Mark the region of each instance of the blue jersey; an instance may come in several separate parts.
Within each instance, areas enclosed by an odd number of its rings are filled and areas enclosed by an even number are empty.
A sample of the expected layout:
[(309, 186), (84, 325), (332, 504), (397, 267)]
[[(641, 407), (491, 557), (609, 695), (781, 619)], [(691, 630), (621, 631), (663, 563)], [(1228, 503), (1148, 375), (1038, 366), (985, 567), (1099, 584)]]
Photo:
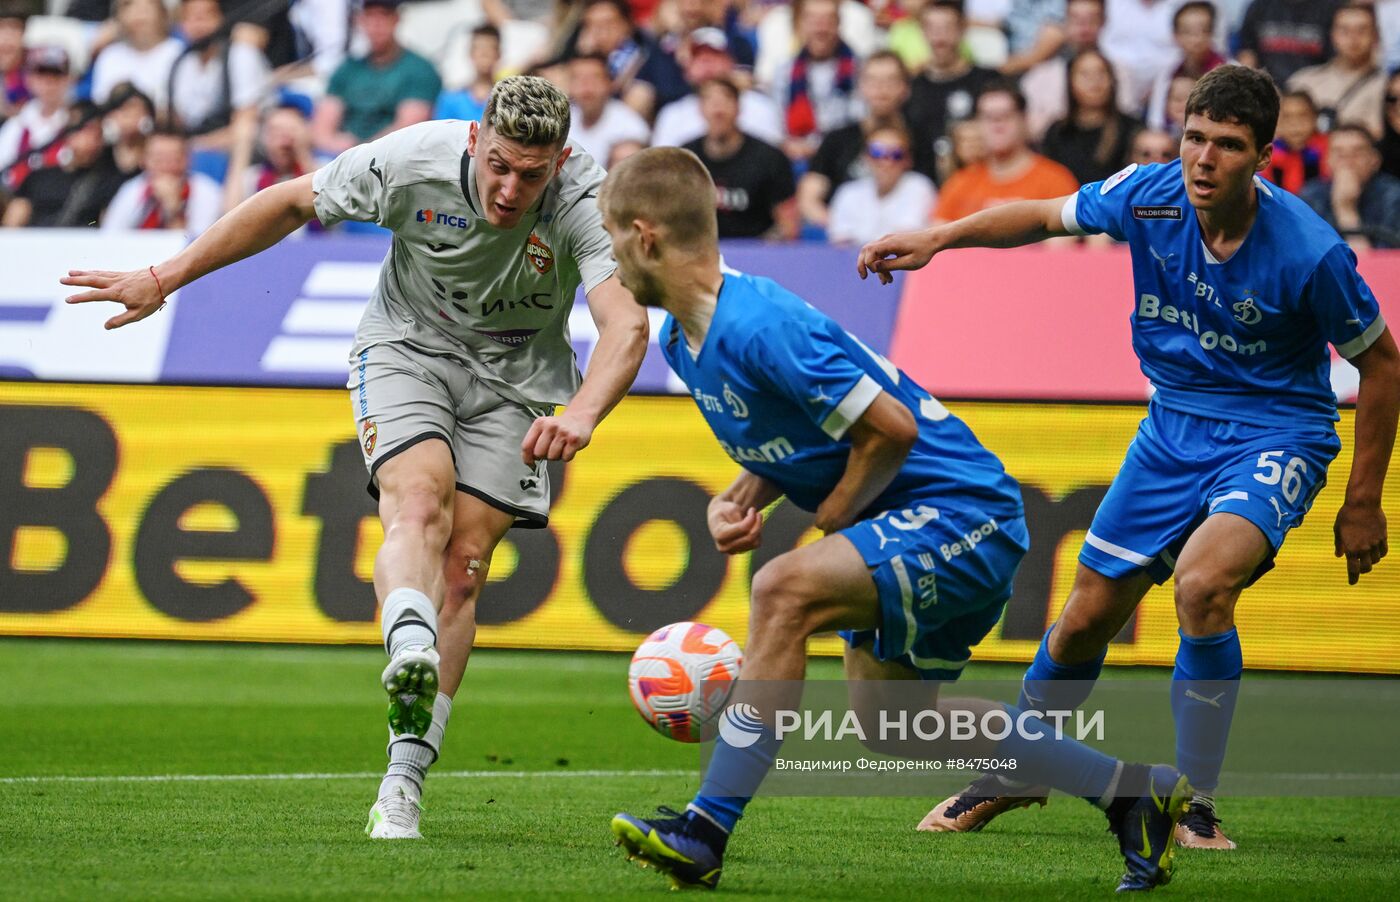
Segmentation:
[(851, 446), (845, 433), (884, 390), (910, 409), (919, 425), (918, 439), (896, 477), (860, 517), (911, 507), (920, 500), (1008, 519), (1023, 514), (1019, 488), (996, 457), (981, 445), (968, 427), (916, 383), (806, 302), (770, 280), (726, 271), (714, 316), (698, 354), (692, 354), (678, 322), (668, 316), (660, 336), (664, 356), (690, 392), (725, 452), (744, 468), (779, 487), (800, 508), (814, 512), (843, 476)]
[(1266, 426), (1321, 427), (1329, 429), (1338, 416), (1330, 381), (1329, 341), (1348, 359), (1366, 350), (1386, 329), (1375, 297), (1356, 271), (1356, 257), (1337, 233), (1296, 196), (1255, 177), (1259, 214), (1241, 247), (1227, 261), (1216, 260), (1206, 247), (1178, 163), (1131, 166), (1105, 181), (1085, 185), (1063, 208), (1063, 225), (1074, 234), (1105, 233), (1130, 245), (1137, 301), (1131, 318), (1134, 349), (1155, 391), (1154, 400), (1165, 407), (1203, 417)]

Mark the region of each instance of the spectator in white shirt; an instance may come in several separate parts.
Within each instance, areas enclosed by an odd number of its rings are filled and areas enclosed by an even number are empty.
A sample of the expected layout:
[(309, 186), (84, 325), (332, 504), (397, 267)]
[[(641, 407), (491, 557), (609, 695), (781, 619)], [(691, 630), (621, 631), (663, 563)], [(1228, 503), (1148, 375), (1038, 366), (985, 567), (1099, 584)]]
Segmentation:
[(865, 154), (869, 175), (849, 181), (836, 190), (832, 200), (827, 231), (830, 242), (841, 244), (863, 244), (889, 233), (923, 228), (927, 225), (936, 200), (936, 190), (931, 180), (921, 174), (911, 171), (912, 162), (911, 143), (908, 132), (897, 126), (885, 126), (872, 131), (867, 140)]
[(191, 143), (193, 149), (228, 150), (238, 129), (255, 132), (259, 106), (269, 89), (270, 67), (259, 49), (223, 34), (225, 20), (221, 0), (182, 0), (179, 10), (181, 29), (191, 46), (173, 66), (170, 84), (171, 123), (193, 137)]
[(606, 167), (616, 144), (633, 141), (646, 145), (651, 131), (644, 119), (626, 103), (612, 96), (607, 59), (600, 54), (586, 54), (572, 58), (568, 64), (568, 93), (571, 103), (571, 124), (569, 137), (600, 164)]
[(31, 167), (27, 158), (34, 152), (42, 150), (56, 138), (68, 122), (67, 98), (72, 86), (67, 53), (60, 47), (35, 47), (26, 52), (24, 68), (25, 86), (31, 97), (17, 112), (0, 127), (0, 173), (5, 174), (0, 184), (12, 190), (22, 183)]
[(167, 91), (171, 69), (183, 48), (179, 41), (170, 36), (167, 10), (161, 0), (116, 0), (114, 14), (121, 38), (100, 51), (92, 67), (92, 100), (100, 104), (105, 103), (113, 87), (122, 82), (130, 82), (155, 103), (158, 109), (166, 109)]
[(163, 229), (180, 230), (193, 238), (205, 230), (221, 215), (222, 193), (218, 184), (203, 174), (190, 172), (188, 150), (185, 138), (177, 132), (157, 131), (147, 138), (142, 174), (126, 182), (117, 193), (101, 222), (101, 230), (108, 231)]
[[(704, 27), (693, 32), (688, 39), (689, 50), (684, 69), (685, 80), (692, 88), (713, 79), (720, 78), (737, 83), (734, 77), (736, 63), (730, 53), (726, 34), (720, 28)], [(653, 146), (682, 146), (704, 135), (706, 128), (697, 94), (692, 93), (664, 106), (657, 116), (652, 139)], [(782, 112), (772, 97), (753, 89), (743, 89), (740, 96), (739, 129), (769, 145), (781, 146), (785, 137)]]
[(1101, 38), (1102, 50), (1115, 66), (1121, 80), (1120, 104), (1125, 112), (1140, 113), (1144, 109), (1149, 93), (1158, 74), (1178, 60), (1179, 49), (1173, 39), (1173, 21), (1176, 11), (1188, 0), (1106, 0), (1106, 25)]

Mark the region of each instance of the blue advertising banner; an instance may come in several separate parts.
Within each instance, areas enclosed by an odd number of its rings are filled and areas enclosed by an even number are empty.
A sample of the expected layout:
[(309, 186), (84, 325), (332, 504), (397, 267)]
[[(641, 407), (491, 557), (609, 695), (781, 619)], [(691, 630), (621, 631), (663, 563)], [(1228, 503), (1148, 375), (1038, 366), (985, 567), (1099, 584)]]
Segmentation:
[[(388, 243), (377, 237), (330, 236), (284, 242), (256, 257), (210, 275), (183, 290), (160, 377), (163, 382), (210, 384), (247, 384), (332, 387), (345, 384), (348, 351), (361, 310), (376, 281)], [(724, 245), (725, 262), (736, 269), (774, 278), (834, 318), (872, 348), (884, 354), (888, 350), (898, 307), (899, 288), (877, 289), (874, 282), (862, 283), (855, 274), (853, 252), (819, 245), (778, 246), (754, 242), (737, 242)], [(645, 393), (675, 393), (680, 390), (655, 345), (662, 312), (652, 311), (652, 346), (633, 389)], [(580, 367), (586, 367), (597, 333), (581, 292), (570, 318), (570, 330)]]

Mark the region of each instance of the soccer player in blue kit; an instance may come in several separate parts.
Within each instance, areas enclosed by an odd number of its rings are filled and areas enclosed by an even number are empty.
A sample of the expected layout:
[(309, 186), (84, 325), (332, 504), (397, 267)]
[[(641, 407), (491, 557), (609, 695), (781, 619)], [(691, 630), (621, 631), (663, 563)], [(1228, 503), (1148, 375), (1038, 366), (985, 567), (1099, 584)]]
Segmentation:
[[(719, 551), (737, 555), (759, 546), (765, 507), (784, 496), (814, 515), (823, 539), (777, 556), (754, 575), (747, 651), (733, 699), (755, 700), (765, 692), (789, 692), (804, 676), (807, 638), (817, 632), (842, 630), (847, 675), (855, 680), (955, 680), (976, 645), (999, 620), (1028, 541), (1018, 485), (961, 421), (899, 370), (779, 284), (721, 267), (711, 178), (698, 158), (681, 148), (653, 148), (627, 159), (609, 174), (598, 201), (624, 284), (643, 305), (663, 307), (669, 315), (657, 336), (664, 353), (728, 455), (743, 467), (737, 479), (708, 506), (709, 529)], [(982, 737), (963, 753), (1015, 761), (1016, 773), (1085, 798), (1106, 811), (1128, 868), (1119, 889), (1148, 890), (1170, 879), (1173, 830), (1192, 792), (1186, 779), (1170, 765), (1125, 764), (1072, 740), (1049, 737), (1053, 731), (1032, 715), (985, 700), (937, 700), (937, 682), (926, 682), (926, 704), (983, 717), (988, 711), (1032, 718), (1044, 742), (1013, 729), (1003, 740)], [(613, 817), (611, 830), (629, 854), (668, 873), (677, 885), (716, 886), (730, 833), (772, 765), (778, 746), (771, 716), (779, 706), (758, 701), (766, 723), (753, 745), (735, 746), (721, 736), (699, 792), (683, 814), (662, 808), (662, 818)]]
[[(857, 266), (861, 276), (921, 268), (938, 252), (963, 247), (1013, 247), (1055, 236), (1104, 233), (1129, 244), (1137, 296), (1131, 318), (1134, 348), (1155, 391), (1148, 412), (1087, 534), (1072, 590), (1058, 621), (1050, 627), (1026, 675), (1020, 705), (1065, 710), (1083, 703), (1100, 672), (1107, 647), (1149, 588), (1172, 575), (1181, 637), (1173, 679), (1172, 706), (1177, 728), (1177, 764), (1198, 790), (1176, 832), (1185, 848), (1234, 849), (1219, 827), (1214, 798), (1243, 666), (1233, 611), (1242, 591), (1269, 569), (1289, 530), (1301, 523), (1339, 450), (1336, 399), (1330, 387), (1329, 342), (1360, 371), (1353, 465), (1335, 525), (1335, 548), (1353, 585), (1387, 554), (1386, 519), (1380, 502), (1400, 408), (1400, 355), (1370, 290), (1356, 271), (1356, 257), (1337, 233), (1297, 198), (1257, 177), (1268, 164), (1280, 100), (1268, 74), (1231, 64), (1203, 76), (1189, 96), (1180, 162), (1126, 168), (1065, 198), (1007, 204), (930, 230), (887, 236), (862, 248)], [(1005, 810), (1043, 801), (1049, 790), (988, 774), (928, 813), (921, 830), (976, 831)]]

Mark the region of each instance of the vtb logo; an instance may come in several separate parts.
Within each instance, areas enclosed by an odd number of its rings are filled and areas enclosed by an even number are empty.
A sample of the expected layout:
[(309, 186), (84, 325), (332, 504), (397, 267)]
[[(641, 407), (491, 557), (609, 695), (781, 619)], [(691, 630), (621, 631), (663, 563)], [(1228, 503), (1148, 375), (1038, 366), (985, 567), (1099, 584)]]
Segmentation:
[(416, 217), (416, 222), (423, 223), (445, 225), (461, 229), (467, 229), (467, 220), (463, 217), (434, 211), (429, 208), (417, 210)]

